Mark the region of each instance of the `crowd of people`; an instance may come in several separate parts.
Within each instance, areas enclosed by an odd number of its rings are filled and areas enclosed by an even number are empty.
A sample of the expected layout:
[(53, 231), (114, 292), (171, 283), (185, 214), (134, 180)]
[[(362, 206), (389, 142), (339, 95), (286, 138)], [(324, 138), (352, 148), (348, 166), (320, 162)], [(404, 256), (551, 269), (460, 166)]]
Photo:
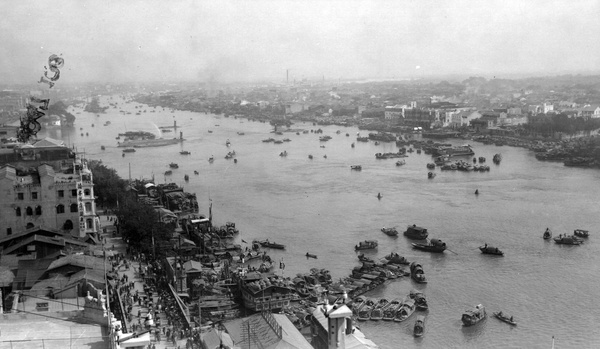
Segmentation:
[[(171, 347), (191, 349), (200, 347), (200, 330), (192, 321), (188, 321), (189, 317), (180, 301), (169, 286), (167, 275), (158, 260), (154, 259), (152, 255), (133, 250), (121, 239), (106, 236), (112, 241), (107, 241), (106, 246), (112, 246), (113, 256), (108, 257), (112, 267), (111, 274), (113, 281), (110, 285), (111, 291), (111, 310), (122, 323), (126, 332), (134, 332), (138, 335), (149, 331), (152, 343), (148, 345), (148, 349)], [(107, 225), (114, 222), (107, 218)]]

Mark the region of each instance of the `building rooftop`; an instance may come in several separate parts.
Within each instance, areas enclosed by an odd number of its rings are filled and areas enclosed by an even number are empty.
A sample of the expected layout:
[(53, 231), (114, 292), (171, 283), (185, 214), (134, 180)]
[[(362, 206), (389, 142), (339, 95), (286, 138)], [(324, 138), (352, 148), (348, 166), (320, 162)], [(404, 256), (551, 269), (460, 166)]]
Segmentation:
[(286, 349), (293, 349), (297, 348), (304, 349), (310, 349), (314, 348), (310, 344), (287, 317), (286, 315), (268, 313), (264, 314), (260, 313), (245, 318), (237, 319), (224, 323), (224, 325), (231, 337), (236, 347), (243, 348)]
[[(74, 322), (61, 318), (55, 318), (53, 314), (47, 311), (43, 313), (26, 312), (0, 315), (0, 333), (2, 333), (2, 341), (0, 341), (0, 349), (19, 348), (70, 349), (109, 349), (109, 342), (106, 331), (101, 325)], [(76, 303), (75, 298), (63, 302)], [(30, 307), (26, 304), (26, 309), (35, 309), (35, 304)], [(80, 300), (80, 304), (84, 304), (84, 300)], [(58, 308), (62, 305), (58, 303)]]

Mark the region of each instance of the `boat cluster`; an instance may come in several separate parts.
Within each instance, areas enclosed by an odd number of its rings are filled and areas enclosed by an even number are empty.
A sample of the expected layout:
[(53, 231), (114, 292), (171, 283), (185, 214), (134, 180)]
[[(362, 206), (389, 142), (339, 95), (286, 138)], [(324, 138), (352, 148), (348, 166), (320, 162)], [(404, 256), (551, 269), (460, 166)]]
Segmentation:
[(353, 299), (349, 304), (354, 314), (359, 321), (363, 321), (370, 320), (377, 321), (381, 320), (388, 321), (402, 322), (408, 319), (416, 310), (420, 310), (424, 311), (428, 309), (428, 305), (425, 296), (422, 292), (413, 289), (406, 297), (389, 300), (385, 298), (375, 299), (359, 296)]
[(404, 153), (406, 152), (398, 151), (400, 152), (392, 153), (394, 152), (380, 153), (376, 153), (375, 155), (376, 159), (386, 159), (403, 157), (407, 157), (408, 156)]
[(468, 161), (460, 160), (453, 163), (448, 164), (448, 163), (445, 164), (440, 167), (441, 170), (451, 170), (466, 171), (466, 172), (473, 171), (477, 171), (481, 172), (490, 171), (490, 167), (487, 165), (479, 164), (481, 165), (473, 164), (469, 163)]

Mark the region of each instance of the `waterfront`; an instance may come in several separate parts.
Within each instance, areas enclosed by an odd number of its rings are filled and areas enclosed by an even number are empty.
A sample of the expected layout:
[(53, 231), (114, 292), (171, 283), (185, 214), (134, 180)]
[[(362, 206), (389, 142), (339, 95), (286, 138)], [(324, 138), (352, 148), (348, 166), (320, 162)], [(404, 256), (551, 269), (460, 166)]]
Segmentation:
[[(267, 238), (287, 245), (286, 252), (270, 251), (275, 260), (285, 259), (285, 275), (294, 275), (314, 267), (329, 269), (335, 279), (347, 276), (358, 263), (353, 246), (364, 239), (379, 239), (378, 253), (366, 252), (368, 257), (382, 257), (392, 250), (422, 264), (429, 281), (428, 285), (416, 285), (407, 278), (392, 281), (367, 296), (395, 298), (406, 296), (411, 288), (418, 288), (426, 294), (430, 307), (426, 319), (426, 332), (422, 339), (413, 339), (412, 332), (415, 314), (404, 323), (374, 322), (358, 323), (364, 333), (383, 348), (500, 347), (549, 348), (554, 334), (557, 348), (596, 347), (600, 344), (600, 331), (597, 326), (600, 307), (593, 300), (599, 295), (597, 278), (599, 261), (596, 225), (599, 171), (565, 167), (560, 163), (540, 162), (526, 149), (472, 143), (477, 157), (485, 155), (492, 170), (486, 173), (439, 171), (436, 179), (428, 180), (426, 165), (431, 159), (430, 155), (411, 153), (403, 166), (397, 167), (394, 160), (376, 160), (374, 153), (398, 151), (393, 143), (356, 142), (357, 128), (295, 124), (292, 128), (321, 129), (333, 139), (320, 143), (317, 134), (285, 133), (280, 136), (273, 135), (269, 124), (188, 112), (163, 112), (122, 115), (115, 109), (109, 109), (107, 114), (78, 113), (75, 127), (67, 135), (50, 128), (41, 133), (70, 142), (91, 159), (102, 159), (107, 166), (117, 169), (121, 177), (149, 178), (154, 174), (156, 182), (175, 182), (198, 195), (201, 213), (208, 214), (209, 196), (213, 203), (213, 214), (216, 222), (234, 221), (241, 232), (237, 239)], [(159, 133), (158, 127), (172, 125), (175, 119), (182, 128), (164, 135), (169, 138), (183, 134), (184, 144), (140, 149), (124, 158), (115, 138), (119, 132), (141, 130)], [(391, 238), (380, 232), (382, 226), (396, 226), (400, 232), (413, 223), (429, 228), (430, 237), (442, 239), (452, 251), (439, 255), (412, 250), (404, 237)], [(515, 316), (518, 326), (513, 328), (491, 317), (473, 328), (463, 328), (459, 319), (463, 311), (479, 303), (487, 307), (489, 313), (500, 310)], [(547, 226), (557, 235), (580, 228), (592, 231), (590, 239), (580, 247), (559, 246), (540, 238)], [(503, 259), (482, 255), (477, 248), (485, 243), (499, 247), (506, 253)], [(292, 139), (289, 143), (277, 144), (260, 142), (268, 137)], [(498, 151), (504, 155), (500, 166), (492, 165), (491, 158)], [(171, 161), (180, 164), (171, 176), (163, 176)], [(238, 163), (223, 158), (231, 149), (236, 151)], [(361, 164), (363, 171), (350, 171), (350, 165)], [(315, 253), (319, 259), (305, 259), (306, 252)], [(129, 103), (123, 109), (134, 112), (134, 103)], [(206, 161), (212, 154), (216, 158), (213, 164)], [(180, 150), (190, 151), (191, 155), (179, 155)], [(227, 139), (233, 144), (229, 149), (224, 145)], [(188, 183), (183, 180), (186, 173), (191, 177)], [(287, 157), (278, 156), (285, 149)], [(111, 125), (101, 126), (110, 119)], [(450, 141), (459, 145), (465, 141)]]

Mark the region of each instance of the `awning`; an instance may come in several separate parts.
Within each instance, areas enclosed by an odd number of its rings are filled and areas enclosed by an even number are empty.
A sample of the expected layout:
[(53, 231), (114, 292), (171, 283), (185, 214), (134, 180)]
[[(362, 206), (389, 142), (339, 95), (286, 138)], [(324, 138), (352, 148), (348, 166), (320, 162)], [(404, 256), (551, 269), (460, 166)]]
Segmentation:
[(124, 348), (135, 347), (146, 346), (150, 344), (151, 344), (150, 336), (150, 332), (145, 332), (147, 333), (142, 334), (137, 337), (132, 336), (123, 340), (119, 340), (119, 348)]

